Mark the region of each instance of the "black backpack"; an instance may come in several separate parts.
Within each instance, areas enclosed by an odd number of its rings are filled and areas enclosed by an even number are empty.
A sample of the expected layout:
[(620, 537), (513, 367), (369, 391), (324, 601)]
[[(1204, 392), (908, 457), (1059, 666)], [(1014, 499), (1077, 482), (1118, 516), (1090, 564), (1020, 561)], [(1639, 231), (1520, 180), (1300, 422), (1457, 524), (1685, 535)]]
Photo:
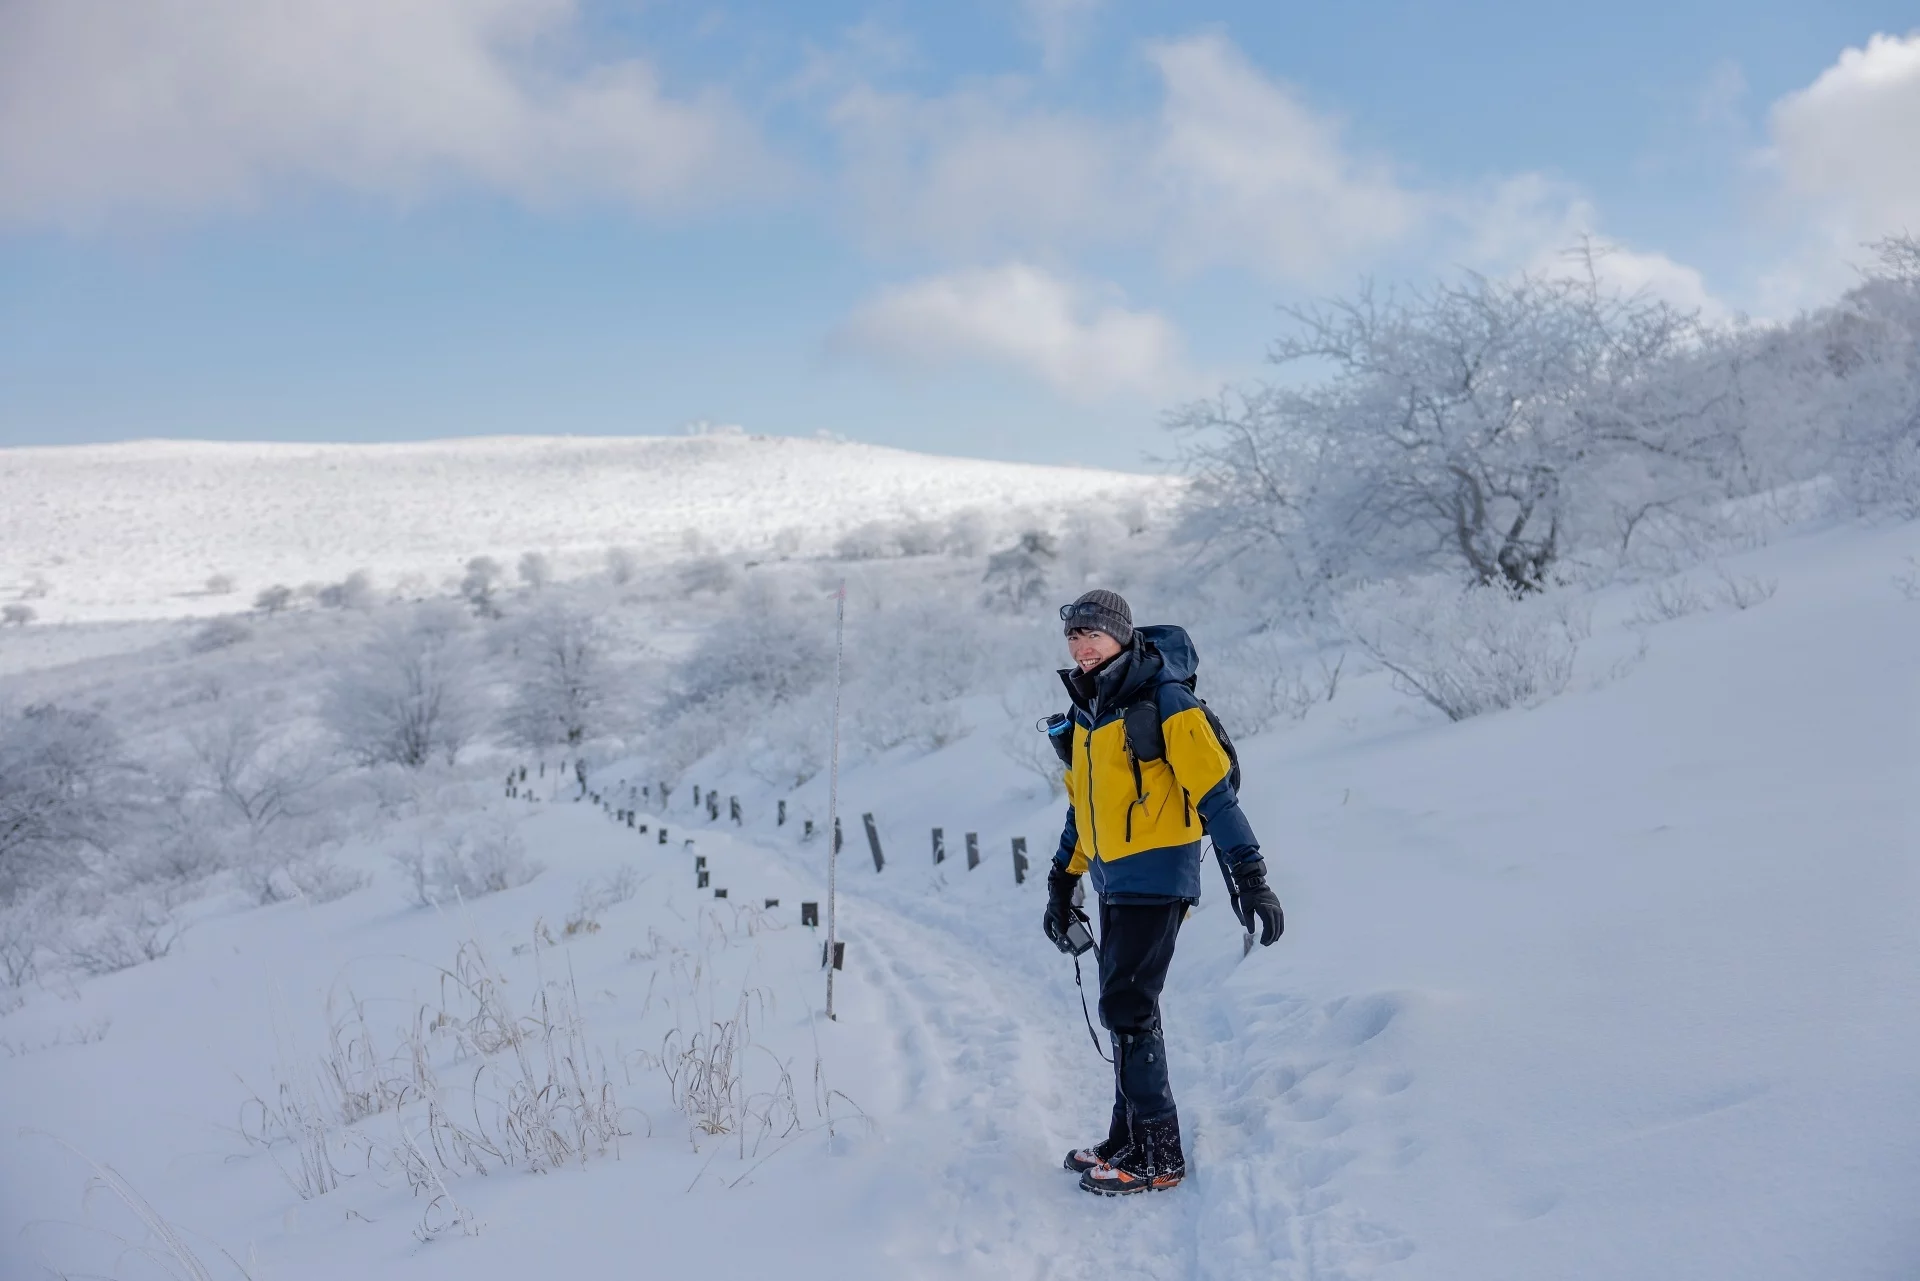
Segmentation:
[[(1136, 761), (1161, 760), (1165, 755), (1165, 742), (1159, 703), (1159, 685), (1148, 696), (1129, 705), (1123, 713), (1127, 749)], [(1228, 784), (1237, 796), (1241, 774), (1237, 750), (1219, 717), (1196, 692), (1196, 699), (1214, 735), (1229, 759)], [(1180, 683), (1192, 693), (1195, 689), (1198, 676), (1190, 676)]]

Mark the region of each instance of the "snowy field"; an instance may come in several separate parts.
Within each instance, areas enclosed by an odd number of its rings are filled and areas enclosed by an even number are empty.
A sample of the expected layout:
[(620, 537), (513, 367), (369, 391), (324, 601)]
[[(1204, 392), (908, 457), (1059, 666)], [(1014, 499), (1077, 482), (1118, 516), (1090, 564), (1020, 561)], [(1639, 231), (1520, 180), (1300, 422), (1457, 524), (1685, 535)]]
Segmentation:
[[(164, 957), (96, 977), (48, 976), (0, 1014), (0, 1276), (251, 1277), (259, 1281), (490, 1281), (539, 1276), (1507, 1281), (1904, 1281), (1920, 1264), (1920, 600), (1912, 599), (1917, 527), (1824, 523), (1723, 558), (1688, 607), (1656, 608), (1643, 585), (1586, 591), (1578, 663), (1561, 695), (1452, 724), (1352, 656), (1336, 694), (1241, 740), (1245, 803), (1289, 915), (1284, 939), (1247, 957), (1216, 885), (1186, 924), (1163, 1007), (1192, 1173), (1173, 1193), (1109, 1202), (1080, 1193), (1058, 1159), (1104, 1127), (1112, 1080), (1087, 1039), (1070, 964), (1040, 936), (1041, 882), (1062, 805), (1004, 746), (1050, 699), (1054, 601), (1100, 570), (1065, 566), (1015, 644), (974, 655), (986, 675), (901, 742), (874, 738), (873, 718), (904, 714), (905, 683), (887, 663), (957, 664), (939, 621), (972, 611), (982, 562), (962, 554), (738, 569), (747, 586), (825, 626), (828, 582), (850, 574), (850, 664), (897, 699), (850, 707), (836, 1021), (825, 1019), (820, 931), (799, 920), (826, 887), (825, 775), (782, 781), (776, 731), (700, 757), (669, 780), (644, 734), (592, 755), (585, 797), (547, 754), (491, 743), (384, 796), (378, 816), (329, 835), (353, 892), (254, 906), (220, 880), (176, 906), (182, 932)], [(403, 505), (438, 446), (393, 446), (391, 484), (309, 448), (131, 446), (89, 451), (60, 482), (23, 482), (25, 450), (4, 457), (10, 572), (52, 563), (79, 624), (0, 631), (10, 696), (115, 708), (128, 743), (153, 747), (224, 705), (290, 724), (313, 712), (327, 668), (374, 625), (355, 611), (292, 610), (208, 650), (176, 594), (217, 569), (253, 582), (451, 572), (470, 554), (579, 547), (583, 574), (614, 541), (680, 556), (686, 527), (730, 550), (810, 520), (810, 536), (846, 529), (813, 496), (844, 451), (861, 450), (875, 508), (926, 515), (934, 502), (983, 501), (963, 465), (814, 442), (767, 446), (786, 508), (721, 522), (732, 440), (557, 445), (526, 464), (529, 487), (600, 476), (578, 502), (474, 485), (457, 534)], [(735, 606), (683, 590), (662, 561), (604, 604), (634, 655), (691, 653)], [(531, 880), (475, 899), (419, 906), (405, 862), (452, 834), (539, 866)], [(156, 473), (179, 495), (193, 458), (242, 469), (258, 508), (209, 488), (190, 527), (135, 494)], [(673, 458), (707, 513), (626, 502), (597, 449), (636, 476)], [(1008, 467), (991, 472), (1000, 508), (1138, 480)], [(1164, 618), (1149, 579), (1126, 586), (1140, 620), (1191, 623), (1201, 646), (1201, 693), (1227, 678), (1209, 618)], [(57, 536), (18, 509), (23, 485), (82, 518)], [(916, 592), (903, 659), (867, 621)], [(739, 823), (694, 802), (695, 785), (741, 803)], [(1026, 838), (1036, 875), (1014, 884), (1012, 838)], [(873, 813), (887, 862), (876, 872), (859, 816)], [(109, 1168), (131, 1199), (88, 1184)]]
[[(1166, 478), (929, 456), (845, 441), (754, 436), (717, 431), (680, 438), (515, 438), (348, 445), (158, 441), (0, 451), (0, 601), (26, 600), (42, 621), (92, 621), (215, 615), (244, 607), (267, 586), (338, 581), (355, 570), (378, 567), (384, 587), (403, 582), (419, 594), (435, 590), (474, 556), (494, 556), (510, 568), (527, 551), (546, 555), (563, 578), (602, 567), (607, 549), (622, 546), (651, 559), (697, 551), (781, 555), (823, 552), (862, 526), (920, 523), (936, 527), (969, 510), (1038, 507), (1105, 496), (1117, 503), (1162, 503), (1174, 493)], [(232, 595), (206, 590), (215, 575), (230, 578)]]

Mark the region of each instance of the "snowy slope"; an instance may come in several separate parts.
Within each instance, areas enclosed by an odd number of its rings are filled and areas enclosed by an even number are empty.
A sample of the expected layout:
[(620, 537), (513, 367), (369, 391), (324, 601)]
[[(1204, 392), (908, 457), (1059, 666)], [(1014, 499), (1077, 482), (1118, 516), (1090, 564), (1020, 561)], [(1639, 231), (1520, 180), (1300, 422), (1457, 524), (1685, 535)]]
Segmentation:
[[(1069, 965), (1039, 937), (1040, 885), (1013, 885), (1007, 840), (1024, 834), (1040, 864), (1060, 815), (980, 732), (928, 755), (894, 751), (843, 778), (842, 934), (850, 941), (838, 1023), (820, 1017), (819, 935), (798, 925), (797, 900), (822, 895), (825, 850), (774, 824), (772, 799), (744, 767), (696, 779), (743, 798), (745, 825), (710, 824), (683, 787), (640, 819), (671, 830), (664, 846), (535, 777), (540, 801), (504, 801), (493, 784), (460, 803), (505, 813), (548, 870), (531, 884), (443, 912), (409, 908), (386, 853), (407, 831), (360, 851), (375, 885), (334, 903), (206, 913), (168, 958), (31, 1001), (0, 1027), (0, 1276), (50, 1265), (126, 1278), (166, 1275), (98, 1231), (141, 1240), (141, 1227), (108, 1196), (81, 1197), (86, 1167), (49, 1134), (124, 1174), (224, 1277), (216, 1245), (273, 1281), (490, 1281), (537, 1276), (1006, 1277), (1757, 1281), (1897, 1281), (1920, 1272), (1920, 1024), (1920, 608), (1892, 584), (1916, 536), (1902, 528), (1803, 535), (1728, 565), (1779, 580), (1771, 601), (1655, 625), (1636, 664), (1631, 592), (1598, 597), (1590, 661), (1573, 690), (1541, 707), (1447, 725), (1365, 675), (1288, 731), (1243, 741), (1247, 804), (1290, 913), (1284, 940), (1245, 959), (1217, 894), (1188, 923), (1164, 1005), (1194, 1175), (1180, 1191), (1134, 1203), (1084, 1197), (1056, 1162), (1103, 1126), (1109, 1078), (1085, 1036)], [(342, 1185), (304, 1201), (283, 1177), (294, 1152), (246, 1145), (244, 1099), (309, 1071), (324, 1050), (327, 997), (359, 996), (381, 1047), (450, 1001), (445, 975), (464, 939), (483, 942), (519, 1011), (541, 994), (580, 1001), (592, 1062), (606, 1066), (628, 1125), (618, 1150), (557, 1172), (469, 1174), (416, 1194), (387, 1159), (403, 1124), (386, 1111), (333, 1135)], [(740, 1089), (766, 1113), (791, 1082), (796, 1122), (704, 1135), (677, 1106), (655, 1060), (736, 1012), (745, 992), (753, 1029)], [(580, 884), (627, 864), (644, 880), (590, 932), (562, 934)], [(441, 1081), (478, 1114), (503, 1091), (482, 1062), (435, 1041)], [(890, 862), (876, 874), (854, 815), (876, 813)], [(615, 760), (594, 775), (610, 801), (641, 780)], [(952, 861), (931, 866), (927, 831), (944, 826)], [(961, 834), (980, 833), (983, 866), (965, 870)], [(695, 889), (696, 856), (730, 899)], [(824, 810), (820, 785), (808, 785), (794, 814)], [(456, 1202), (478, 1235), (449, 1223)]]
[[(42, 580), (49, 590), (29, 602), (43, 621), (173, 617), (232, 611), (269, 585), (337, 581), (356, 569), (370, 569), (382, 590), (414, 575), (436, 590), (471, 557), (490, 554), (509, 568), (529, 550), (550, 556), (563, 576), (600, 569), (608, 547), (627, 546), (648, 557), (679, 556), (691, 551), (819, 553), (852, 528), (877, 520), (942, 522), (967, 509), (1043, 508), (1098, 498), (1156, 502), (1171, 496), (1172, 481), (1141, 475), (928, 456), (858, 443), (718, 433), (676, 438), (492, 438), (373, 444), (284, 444), (172, 441), (0, 450), (0, 599), (13, 600)], [(215, 573), (233, 577), (237, 595), (209, 596), (202, 588)]]

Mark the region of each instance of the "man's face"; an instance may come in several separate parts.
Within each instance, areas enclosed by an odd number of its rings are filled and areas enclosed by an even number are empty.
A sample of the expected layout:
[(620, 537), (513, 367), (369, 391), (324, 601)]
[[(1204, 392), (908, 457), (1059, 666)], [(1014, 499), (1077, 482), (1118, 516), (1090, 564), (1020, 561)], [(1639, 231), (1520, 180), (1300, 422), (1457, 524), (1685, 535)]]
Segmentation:
[(1066, 637), (1072, 659), (1082, 672), (1090, 671), (1119, 653), (1122, 647), (1115, 639), (1104, 632), (1085, 628), (1077, 628), (1068, 632)]

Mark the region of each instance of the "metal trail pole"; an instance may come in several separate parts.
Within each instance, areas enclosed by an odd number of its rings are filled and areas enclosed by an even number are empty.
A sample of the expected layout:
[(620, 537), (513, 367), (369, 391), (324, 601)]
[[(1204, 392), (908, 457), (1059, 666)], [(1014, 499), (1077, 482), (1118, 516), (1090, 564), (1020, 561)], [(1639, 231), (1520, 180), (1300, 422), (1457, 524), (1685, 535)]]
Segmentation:
[[(836, 640), (832, 740), (830, 775), (828, 830), (837, 836), (839, 830), (837, 814), (837, 790), (842, 677), (844, 646), (844, 624), (846, 585), (843, 578), (836, 592)], [(834, 973), (833, 960), (837, 938), (836, 881), (838, 840), (830, 838), (828, 842), (828, 930), (825, 956), (827, 960), (826, 1015), (831, 1020), (837, 1020), (834, 1008)]]

